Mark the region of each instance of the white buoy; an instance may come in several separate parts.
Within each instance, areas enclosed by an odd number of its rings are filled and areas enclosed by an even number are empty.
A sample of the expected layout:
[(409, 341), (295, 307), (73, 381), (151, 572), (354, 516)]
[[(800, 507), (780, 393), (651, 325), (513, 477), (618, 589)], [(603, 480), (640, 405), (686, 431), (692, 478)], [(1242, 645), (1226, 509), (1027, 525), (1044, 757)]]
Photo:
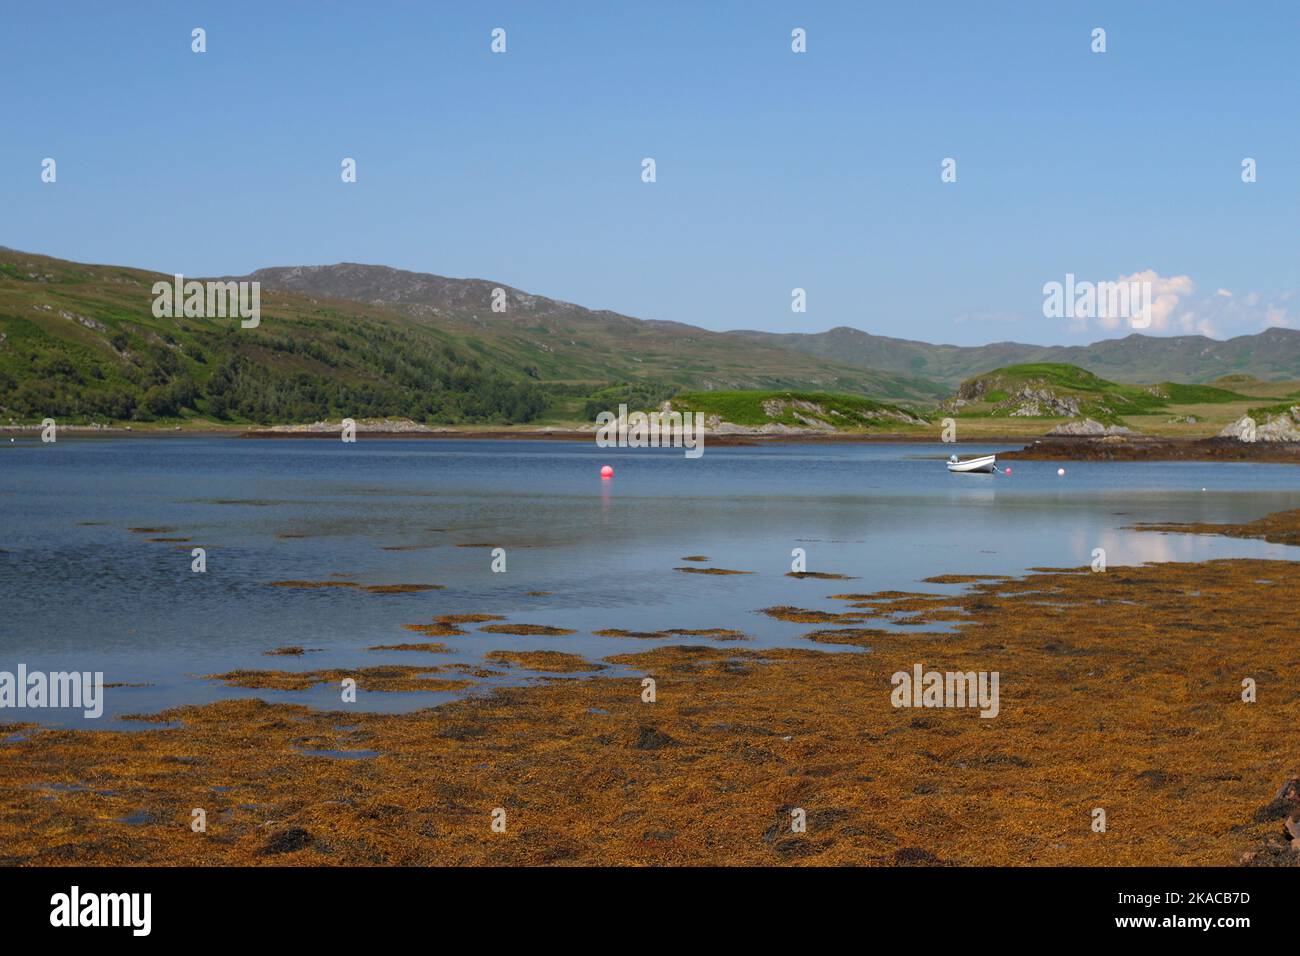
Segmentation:
[(1064, 476), (1066, 472), (1064, 468), (1058, 468), (1057, 472), (1058, 476)]

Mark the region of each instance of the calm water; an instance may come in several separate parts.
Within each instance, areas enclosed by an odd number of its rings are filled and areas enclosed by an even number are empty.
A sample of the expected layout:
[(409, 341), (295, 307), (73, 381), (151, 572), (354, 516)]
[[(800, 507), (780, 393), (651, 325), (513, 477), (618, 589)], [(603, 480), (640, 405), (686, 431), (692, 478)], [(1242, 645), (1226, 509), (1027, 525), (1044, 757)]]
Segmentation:
[[(1295, 549), (1252, 541), (1125, 531), (1134, 521), (1241, 521), (1300, 504), (1300, 468), (1280, 465), (1174, 463), (1072, 464), (1012, 462), (1013, 476), (953, 476), (941, 464), (951, 445), (799, 445), (711, 449), (693, 462), (676, 450), (601, 450), (588, 443), (448, 441), (169, 439), (61, 440), (51, 446), (28, 438), (0, 448), (0, 669), (103, 670), (106, 681), (150, 684), (107, 690), (106, 718), (89, 723), (66, 711), (8, 711), (0, 718), (110, 727), (112, 716), (238, 695), (341, 707), (335, 685), (300, 694), (232, 689), (200, 677), (234, 668), (299, 669), (476, 661), (492, 649), (556, 649), (596, 658), (671, 642), (593, 637), (593, 629), (735, 628), (756, 639), (745, 646), (800, 645), (810, 626), (775, 621), (754, 611), (776, 603), (829, 608), (832, 592), (946, 588), (917, 583), (932, 574), (1020, 572), (1029, 567), (1087, 565), (1094, 547), (1106, 548), (1109, 564), (1240, 556), (1295, 557)], [(400, 627), (446, 613), (496, 613), (512, 622), (565, 626), (578, 633), (556, 638), (480, 634), (442, 639), (456, 654), (366, 651), (369, 645), (422, 641)], [(334, 575), (365, 584), (434, 583), (445, 591), (373, 596), (345, 589), (296, 591), (266, 586), (281, 579), (325, 580)], [(361, 693), (358, 707), (404, 710), (441, 701), (446, 695)], [(850, 582), (784, 578), (796, 546), (807, 551), (808, 569), (858, 576)], [(757, 572), (751, 575), (716, 577), (675, 573), (685, 555), (708, 555), (711, 566)], [(164, 527), (189, 543), (155, 543), (129, 527)], [(507, 572), (492, 574), (490, 549), (456, 544), (490, 544), (507, 549)], [(323, 650), (300, 657), (265, 657), (262, 652), (286, 644)], [(192, 546), (208, 549), (207, 574), (190, 571)], [(603, 463), (616, 467), (612, 482), (597, 477)], [(996, 449), (962, 445), (963, 455)]]

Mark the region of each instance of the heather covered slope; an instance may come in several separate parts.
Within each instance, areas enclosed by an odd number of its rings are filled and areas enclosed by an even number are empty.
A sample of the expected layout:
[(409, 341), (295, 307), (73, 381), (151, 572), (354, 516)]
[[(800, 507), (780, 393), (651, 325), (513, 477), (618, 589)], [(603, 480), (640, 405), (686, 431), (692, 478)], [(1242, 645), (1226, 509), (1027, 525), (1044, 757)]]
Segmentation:
[(152, 284), (171, 277), (117, 266), (86, 265), (5, 250), (0, 253), (0, 421), (138, 421), (202, 419), (220, 423), (309, 421), (339, 417), (404, 416), (419, 420), (451, 422), (508, 422), (534, 420), (545, 408), (549, 398), (533, 380), (510, 364), (471, 349), (451, 335), (375, 308), (354, 303), (318, 303), (299, 296), (270, 294), (262, 296), (260, 327), (244, 329), (237, 319), (157, 318), (152, 313)]

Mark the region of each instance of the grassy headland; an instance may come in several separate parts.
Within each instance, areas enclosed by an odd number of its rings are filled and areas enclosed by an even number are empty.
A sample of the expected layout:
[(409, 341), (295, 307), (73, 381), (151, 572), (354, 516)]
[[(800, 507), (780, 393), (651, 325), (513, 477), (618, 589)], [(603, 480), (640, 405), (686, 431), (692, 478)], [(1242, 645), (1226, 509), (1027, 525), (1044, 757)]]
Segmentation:
[(1129, 385), (1107, 381), (1077, 366), (1057, 364), (1030, 364), (1008, 366), (963, 382), (955, 397), (940, 407), (951, 410), (958, 420), (1023, 418), (1059, 422), (1086, 417), (1104, 425), (1129, 425), (1136, 430), (1154, 425), (1204, 423), (1208, 412), (1213, 419), (1228, 421), (1233, 412), (1259, 404), (1257, 398), (1216, 386), (1164, 382), (1151, 385)]

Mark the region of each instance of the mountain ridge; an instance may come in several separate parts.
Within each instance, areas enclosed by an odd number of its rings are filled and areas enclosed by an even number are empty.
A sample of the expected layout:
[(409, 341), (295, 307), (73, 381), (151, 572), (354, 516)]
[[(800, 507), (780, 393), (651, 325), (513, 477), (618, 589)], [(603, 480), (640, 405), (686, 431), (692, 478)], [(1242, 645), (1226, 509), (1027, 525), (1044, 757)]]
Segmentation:
[[(479, 278), (461, 279), (361, 263), (337, 263), (332, 265), (267, 267), (225, 280), (259, 281), (265, 289), (338, 301), (356, 301), (393, 310), (451, 334), (483, 339), (543, 380), (612, 382), (656, 378), (666, 384), (693, 390), (780, 389), (839, 391), (913, 403), (929, 403), (942, 398), (947, 388), (926, 378), (839, 362), (832, 357), (808, 356), (782, 346), (750, 342), (748, 352), (738, 350), (735, 336), (671, 320), (638, 318), (610, 310), (596, 310)], [(505, 311), (492, 310), (494, 290), (503, 291)]]
[[(82, 264), (32, 253), (0, 249), (0, 412), (25, 419), (50, 415), (97, 420), (142, 421), (173, 419), (296, 423), (350, 416), (407, 416), (426, 423), (590, 422), (593, 412), (625, 402), (652, 407), (679, 393), (752, 391), (853, 395), (919, 409), (931, 409), (971, 376), (1006, 366), (1065, 359), (1113, 382), (1202, 384), (1232, 373), (1282, 381), (1300, 379), (1300, 332), (1277, 328), (1220, 342), (1195, 335), (1165, 339), (1136, 335), (1079, 346), (1032, 346), (1008, 341), (981, 346), (930, 345), (840, 326), (825, 333), (716, 332), (671, 320), (641, 319), (534, 294), (485, 279), (458, 279), (360, 263), (270, 267), (224, 279), (261, 282), (262, 322), (254, 329), (223, 318), (154, 316), (152, 286), (173, 276), (119, 265)], [(1272, 399), (1284, 392), (1264, 388), (1248, 393)], [(505, 303), (505, 312), (492, 309), (494, 298)]]
[[(262, 281), (267, 287), (395, 307), (415, 316), (436, 316), (474, 305), (485, 313), (492, 289), (500, 287), (519, 309), (491, 314), (490, 320), (519, 329), (522, 318), (601, 318), (627, 330), (630, 323), (688, 337), (719, 336), (800, 352), (834, 364), (888, 375), (926, 380), (951, 391), (969, 377), (1007, 365), (1044, 362), (1080, 365), (1104, 377), (1131, 382), (1166, 380), (1203, 384), (1226, 374), (1243, 373), (1267, 380), (1300, 379), (1300, 331), (1274, 328), (1218, 341), (1202, 335), (1152, 336), (1136, 333), (1081, 345), (1038, 345), (1007, 340), (976, 346), (963, 346), (878, 335), (843, 323), (821, 333), (769, 332), (742, 329), (717, 332), (670, 320), (636, 318), (610, 310), (595, 310), (478, 278), (458, 279), (378, 265), (340, 263), (332, 265), (268, 267), (238, 278)], [(392, 284), (385, 290), (377, 285), (382, 278)]]
[(1300, 378), (1300, 331), (1275, 327), (1218, 341), (1201, 335), (1173, 336), (1149, 336), (1134, 332), (1122, 337), (1097, 340), (1086, 345), (1037, 345), (1006, 341), (977, 346), (937, 344), (877, 335), (847, 326), (838, 326), (823, 333), (776, 333), (741, 330), (731, 333), (739, 337), (784, 346), (815, 355), (834, 354), (838, 360), (858, 364), (868, 363), (884, 372), (903, 370), (954, 388), (970, 377), (1008, 365), (1046, 362), (1077, 365), (1106, 378), (1135, 383), (1158, 380), (1184, 381), (1190, 384), (1205, 384), (1225, 375), (1241, 373), (1269, 381)]

